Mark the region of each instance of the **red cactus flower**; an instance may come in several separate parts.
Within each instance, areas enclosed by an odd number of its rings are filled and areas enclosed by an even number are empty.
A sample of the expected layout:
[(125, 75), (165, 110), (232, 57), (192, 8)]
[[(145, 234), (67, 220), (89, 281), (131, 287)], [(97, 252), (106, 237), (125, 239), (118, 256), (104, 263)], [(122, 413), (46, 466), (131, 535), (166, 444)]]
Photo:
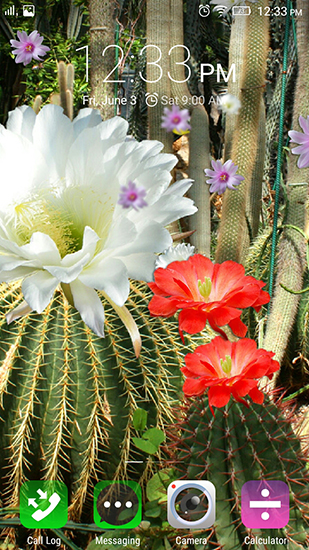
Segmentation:
[(256, 403), (263, 403), (264, 395), (257, 387), (259, 379), (264, 376), (271, 378), (280, 367), (279, 363), (272, 359), (274, 353), (261, 349), (257, 349), (256, 341), (249, 339), (241, 339), (235, 343), (217, 336), (208, 344), (197, 347), (195, 351), (186, 355), (185, 360), (186, 366), (181, 369), (186, 378), (183, 389), (186, 396), (198, 396), (203, 394), (208, 387), (209, 407), (222, 407), (227, 404), (232, 394), (237, 401), (243, 402), (242, 398), (247, 395)]
[(158, 268), (154, 274), (155, 282), (148, 285), (155, 294), (149, 304), (149, 310), (152, 316), (170, 317), (180, 310), (179, 319), (179, 331), (183, 341), (183, 330), (192, 335), (203, 330), (207, 320), (213, 329), (225, 337), (224, 332), (218, 328), (228, 324), (236, 336), (242, 337), (246, 336), (247, 328), (240, 319), (242, 309), (251, 306), (257, 311), (270, 300), (269, 294), (261, 289), (266, 284), (250, 276), (245, 276), (245, 271), (242, 265), (232, 261), (227, 261), (220, 264), (213, 264), (211, 260), (197, 253), (185, 261), (177, 261), (170, 264), (165, 268)]

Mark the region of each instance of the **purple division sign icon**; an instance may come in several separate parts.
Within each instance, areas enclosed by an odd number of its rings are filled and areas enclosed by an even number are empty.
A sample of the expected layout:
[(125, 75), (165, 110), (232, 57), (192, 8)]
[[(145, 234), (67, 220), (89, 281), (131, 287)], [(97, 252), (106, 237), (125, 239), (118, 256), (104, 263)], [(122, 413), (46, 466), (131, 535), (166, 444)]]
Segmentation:
[(252, 529), (257, 528), (267, 528), (265, 529), (280, 528), (286, 526), (289, 520), (289, 488), (285, 482), (273, 480), (258, 480), (246, 482), (242, 487), (241, 496), (241, 515), (243, 524), (247, 527)]

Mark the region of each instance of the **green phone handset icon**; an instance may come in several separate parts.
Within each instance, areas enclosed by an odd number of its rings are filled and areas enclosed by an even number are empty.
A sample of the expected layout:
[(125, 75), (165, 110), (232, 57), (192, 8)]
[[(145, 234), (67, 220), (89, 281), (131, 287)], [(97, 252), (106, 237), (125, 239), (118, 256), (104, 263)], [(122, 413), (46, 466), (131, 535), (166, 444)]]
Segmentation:
[(21, 486), (20, 495), (20, 520), (23, 526), (30, 528), (57, 528), (62, 527), (67, 523), (68, 513), (68, 494), (67, 487), (61, 481), (28, 481)]

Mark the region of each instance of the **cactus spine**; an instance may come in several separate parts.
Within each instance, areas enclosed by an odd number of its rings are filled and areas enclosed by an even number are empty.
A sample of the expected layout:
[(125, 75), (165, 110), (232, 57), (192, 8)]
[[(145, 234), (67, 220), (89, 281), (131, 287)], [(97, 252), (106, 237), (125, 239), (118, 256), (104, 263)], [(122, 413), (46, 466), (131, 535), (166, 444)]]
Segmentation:
[[(8, 474), (1, 481), (1, 492), (4, 496), (4, 505), (18, 505), (19, 485), (27, 479), (63, 479), (69, 488), (71, 520), (81, 517), (85, 498), (91, 498), (92, 486), (96, 479), (107, 479), (131, 477), (139, 479), (145, 467), (137, 471), (125, 463), (129, 458), (135, 460), (140, 452), (130, 445), (133, 412), (138, 407), (148, 409), (148, 425), (163, 427), (167, 421), (174, 422), (173, 411), (180, 387), (180, 368), (183, 357), (183, 349), (179, 342), (177, 322), (151, 318), (148, 311), (149, 289), (139, 284), (133, 284), (127, 304), (137, 322), (143, 341), (140, 357), (136, 359), (129, 335), (112, 308), (106, 302), (106, 338), (97, 338), (82, 321), (78, 313), (69, 305), (62, 292), (56, 293), (55, 298), (41, 315), (31, 314), (7, 327), (4, 315), (0, 322), (0, 394), (1, 404), (0, 441), (1, 449), (0, 468)], [(2, 284), (0, 291), (1, 310), (6, 312), (17, 305), (22, 297), (17, 283), (11, 290)]]
[(258, 149), (257, 137), (259, 128), (261, 100), (264, 88), (267, 50), (268, 50), (268, 18), (260, 17), (258, 8), (266, 6), (266, 0), (261, 0), (252, 6), (252, 14), (247, 19), (245, 59), (243, 70), (241, 89), (241, 101), (242, 105), (238, 119), (237, 130), (234, 135), (232, 152), (231, 157), (234, 163), (239, 166), (238, 172), (245, 177), (245, 181), (239, 186), (237, 192), (227, 190), (224, 198), (217, 251), (216, 256), (216, 261), (232, 260), (243, 263), (246, 255), (249, 240), (246, 236), (248, 232), (246, 217), (246, 210), (249, 186), (251, 180)]
[[(289, 293), (281, 287), (280, 283), (296, 291), (301, 290), (305, 265), (305, 242), (303, 237), (293, 229), (285, 229), (284, 236), (279, 245), (278, 271), (274, 293), (274, 298), (268, 322), (264, 345), (265, 349), (275, 351), (276, 359), (280, 362), (284, 355), (296, 315), (299, 301), (299, 296)], [(306, 117), (309, 112), (309, 48), (309, 8), (305, 0), (298, 0), (297, 9), (302, 9), (303, 16), (298, 18), (297, 25), (297, 41), (299, 70), (297, 82), (294, 106), (293, 129), (299, 129), (298, 119), (300, 115)], [(304, 230), (306, 229), (306, 202), (308, 193), (309, 169), (298, 169), (297, 164), (297, 156), (291, 155), (287, 181), (288, 195), (288, 211), (286, 223), (296, 226)], [(298, 185), (303, 182), (306, 185)]]
[[(216, 486), (216, 520), (214, 526), (202, 535), (209, 538), (208, 543), (204, 550), (215, 548), (219, 550), (235, 550), (247, 546), (254, 550), (261, 549), (262, 545), (245, 542), (247, 535), (251, 540), (252, 532), (243, 525), (241, 519), (241, 488), (248, 480), (282, 480), (288, 484), (293, 503), (290, 509), (290, 519), (287, 526), (279, 530), (259, 530), (256, 534), (260, 537), (287, 537), (290, 550), (307, 546), (309, 542), (308, 503), (309, 476), (306, 467), (306, 457), (301, 453), (300, 441), (296, 438), (290, 423), (275, 405), (267, 400), (263, 405), (248, 404), (248, 408), (234, 401), (230, 402), (224, 409), (216, 409), (214, 417), (209, 408), (207, 399), (196, 399), (190, 406), (187, 412), (186, 419), (180, 422), (173, 443), (177, 455), (172, 464), (178, 470), (179, 478), (192, 479), (208, 479)], [(272, 550), (282, 549), (282, 543), (269, 543), (264, 546)]]

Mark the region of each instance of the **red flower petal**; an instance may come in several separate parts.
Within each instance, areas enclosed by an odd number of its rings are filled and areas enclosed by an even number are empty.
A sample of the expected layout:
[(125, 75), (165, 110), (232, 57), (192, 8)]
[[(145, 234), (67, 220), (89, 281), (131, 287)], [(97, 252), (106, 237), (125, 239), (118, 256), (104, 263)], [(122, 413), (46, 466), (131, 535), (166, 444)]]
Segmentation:
[[(179, 317), (179, 332), (183, 339), (183, 331), (193, 334), (202, 330), (208, 320), (211, 326), (225, 338), (225, 333), (219, 328), (228, 325), (237, 336), (241, 337), (245, 336), (247, 329), (240, 319), (242, 309), (249, 306), (253, 307), (258, 311), (263, 304), (268, 303), (270, 296), (262, 290), (266, 283), (245, 275), (244, 267), (236, 262), (228, 261), (218, 264), (213, 264), (211, 260), (197, 253), (185, 261), (179, 261), (173, 262), (165, 268), (159, 268), (154, 272), (155, 283), (150, 283), (149, 286), (157, 298), (164, 298), (172, 303), (169, 308), (164, 300), (156, 300), (152, 299), (149, 305), (150, 313), (156, 316), (160, 315), (168, 317), (174, 314), (177, 310), (181, 310)], [(211, 280), (211, 288), (209, 296), (201, 294), (199, 282), (204, 283), (206, 278)]]
[(262, 404), (264, 400), (264, 395), (262, 391), (261, 391), (256, 387), (251, 390), (250, 389), (249, 395), (253, 402), (258, 404)]
[(158, 316), (169, 317), (175, 314), (178, 308), (174, 301), (164, 298), (160, 296), (154, 296), (148, 304), (148, 308), (152, 316)]
[(183, 309), (179, 315), (179, 330), (188, 332), (190, 334), (195, 334), (202, 331), (205, 327), (207, 319), (207, 313), (203, 311), (199, 310), (189, 309), (190, 310)]
[(205, 390), (205, 385), (202, 379), (197, 379), (189, 378), (185, 380), (183, 387), (184, 394), (189, 397), (194, 396), (198, 396), (203, 394)]
[(220, 407), (218, 408), (225, 406), (228, 402), (230, 398), (231, 392), (230, 388), (223, 384), (222, 385), (209, 388), (208, 395), (208, 399), (210, 407)]
[(235, 335), (241, 338), (245, 337), (246, 334), (248, 329), (247, 330), (247, 326), (239, 319), (241, 318), (237, 318), (232, 320), (228, 323), (231, 329)]
[(201, 396), (201, 388), (208, 389), (209, 404), (211, 409), (215, 406), (220, 407), (227, 403), (231, 393), (237, 401), (245, 403), (242, 398), (248, 395), (252, 398), (254, 402), (261, 403), (263, 399), (263, 394), (258, 388), (258, 379), (264, 376), (270, 376), (279, 369), (279, 363), (272, 359), (273, 353), (262, 349), (258, 350), (255, 340), (243, 339), (236, 342), (231, 342), (220, 337), (216, 337), (208, 344), (197, 347), (195, 351), (185, 357), (186, 366), (181, 369), (187, 378), (185, 384), (186, 389), (190, 387), (190, 395), (194, 395), (195, 388), (199, 389), (197, 394)]

